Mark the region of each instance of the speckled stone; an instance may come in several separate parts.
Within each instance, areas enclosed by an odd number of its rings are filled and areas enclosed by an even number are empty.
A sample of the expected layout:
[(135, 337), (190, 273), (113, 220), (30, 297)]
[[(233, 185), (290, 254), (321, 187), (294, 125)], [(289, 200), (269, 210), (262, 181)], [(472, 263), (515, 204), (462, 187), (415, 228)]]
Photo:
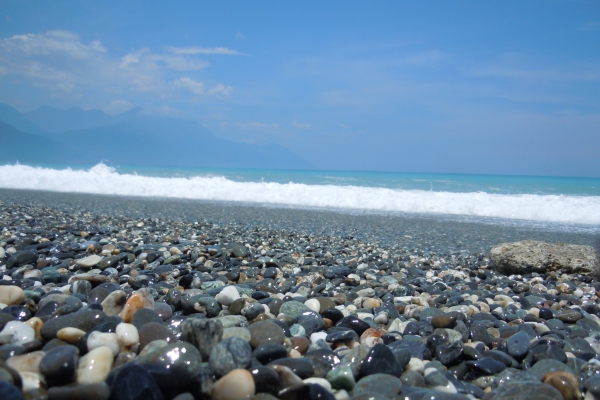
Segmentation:
[(220, 377), (225, 375), (236, 368), (240, 368), (244, 369), (249, 367), (252, 359), (252, 349), (248, 343), (242, 339), (233, 337), (221, 341), (213, 347), (210, 354), (209, 363), (211, 369), (216, 375)]

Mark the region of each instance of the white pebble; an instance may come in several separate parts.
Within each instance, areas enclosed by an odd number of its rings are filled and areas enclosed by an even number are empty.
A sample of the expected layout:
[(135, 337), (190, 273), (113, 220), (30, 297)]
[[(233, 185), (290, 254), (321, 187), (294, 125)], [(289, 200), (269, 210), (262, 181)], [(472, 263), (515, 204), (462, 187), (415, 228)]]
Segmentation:
[(87, 354), (80, 358), (77, 373), (77, 383), (82, 384), (87, 384), (104, 382), (113, 365), (114, 357), (111, 349), (106, 346), (102, 346), (95, 349), (87, 353)]
[(11, 321), (7, 323), (2, 331), (0, 331), (0, 337), (5, 336), (7, 340), (1, 342), (6, 343), (21, 345), (25, 343), (33, 341), (35, 338), (35, 330), (25, 323), (20, 321)]
[(105, 346), (111, 349), (114, 357), (119, 353), (119, 344), (117, 338), (117, 334), (110, 332), (103, 332), (95, 331), (90, 333), (87, 340), (87, 346), (90, 351), (97, 348)]
[(325, 340), (327, 336), (327, 333), (323, 331), (321, 332), (316, 332), (311, 334), (310, 337), (311, 343), (315, 343), (320, 339), (321, 339)]
[(316, 299), (308, 299), (304, 304), (312, 310), (318, 313), (319, 313), (320, 309), (320, 302)]
[(118, 343), (122, 349), (126, 351), (130, 349), (135, 345), (139, 344), (139, 334), (137, 328), (133, 324), (125, 323), (119, 323), (116, 328), (116, 336)]

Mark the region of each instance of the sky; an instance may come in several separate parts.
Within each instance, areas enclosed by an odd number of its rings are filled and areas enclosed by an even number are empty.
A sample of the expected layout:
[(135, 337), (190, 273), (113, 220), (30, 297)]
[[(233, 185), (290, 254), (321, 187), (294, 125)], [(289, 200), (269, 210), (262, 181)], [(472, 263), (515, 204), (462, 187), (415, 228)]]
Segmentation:
[(335, 1), (320, 2), (240, 1), (212, 2), (182, 1), (1, 1), (0, 10), (0, 101), (25, 112), (42, 105), (99, 109), (114, 115), (138, 105), (148, 114), (196, 120), (222, 138), (250, 143), (276, 143), (289, 148), (319, 169), (383, 171), (582, 176), (600, 176), (600, 4), (597, 0), (465, 1)]

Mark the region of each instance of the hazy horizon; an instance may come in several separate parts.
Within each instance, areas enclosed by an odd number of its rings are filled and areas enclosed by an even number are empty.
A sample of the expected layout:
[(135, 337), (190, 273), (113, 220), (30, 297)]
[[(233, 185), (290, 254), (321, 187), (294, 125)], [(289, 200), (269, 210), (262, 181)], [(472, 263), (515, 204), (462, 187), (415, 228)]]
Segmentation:
[(600, 177), (600, 54), (591, 49), (600, 48), (600, 4), (592, 1), (508, 1), (501, 4), (473, 2), (340, 2), (299, 4), (274, 2), (211, 4), (180, 2), (175, 6), (157, 2), (21, 2), (9, 0), (0, 9), (0, 101), (25, 114), (42, 106), (66, 109), (100, 110), (113, 116), (141, 106), (143, 116), (162, 116), (199, 122), (219, 139), (256, 145), (273, 144), (290, 151), (311, 165), (310, 170), (593, 177)]

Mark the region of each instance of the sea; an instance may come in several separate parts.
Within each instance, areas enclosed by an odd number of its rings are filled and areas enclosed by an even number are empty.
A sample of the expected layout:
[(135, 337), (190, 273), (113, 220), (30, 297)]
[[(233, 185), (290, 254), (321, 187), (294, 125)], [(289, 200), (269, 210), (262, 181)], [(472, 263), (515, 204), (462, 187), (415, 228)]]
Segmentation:
[[(417, 242), (425, 242), (429, 231), (435, 230), (439, 236), (453, 236), (458, 245), (477, 238), (485, 249), (496, 241), (533, 238), (597, 245), (600, 234), (600, 178), (450, 174), (344, 171), (234, 169), (110, 166), (101, 163), (93, 166), (27, 165), (0, 165), (0, 200), (25, 198), (34, 194), (37, 201), (48, 201), (60, 205), (69, 204), (73, 207), (91, 204), (99, 211), (130, 210), (130, 214), (143, 216), (160, 215), (166, 218), (213, 219), (217, 222), (263, 224), (277, 228), (292, 228), (343, 234), (362, 234), (377, 239), (392, 241), (396, 237), (420, 237)], [(471, 238), (455, 239), (471, 231)], [(290, 215), (302, 215), (300, 223)], [(460, 233), (453, 235), (451, 227)], [(389, 225), (386, 230), (378, 225)]]

